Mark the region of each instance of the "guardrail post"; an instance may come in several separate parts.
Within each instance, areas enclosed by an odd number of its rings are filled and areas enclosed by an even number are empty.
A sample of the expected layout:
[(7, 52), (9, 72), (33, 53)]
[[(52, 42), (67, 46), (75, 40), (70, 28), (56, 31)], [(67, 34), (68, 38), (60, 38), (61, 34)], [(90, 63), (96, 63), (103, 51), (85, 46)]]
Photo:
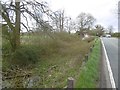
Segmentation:
[(90, 47), (90, 52), (92, 52), (92, 47)]
[(74, 79), (71, 77), (68, 78), (68, 83), (67, 88), (74, 88)]
[(88, 54), (85, 55), (85, 59), (87, 62), (88, 58)]

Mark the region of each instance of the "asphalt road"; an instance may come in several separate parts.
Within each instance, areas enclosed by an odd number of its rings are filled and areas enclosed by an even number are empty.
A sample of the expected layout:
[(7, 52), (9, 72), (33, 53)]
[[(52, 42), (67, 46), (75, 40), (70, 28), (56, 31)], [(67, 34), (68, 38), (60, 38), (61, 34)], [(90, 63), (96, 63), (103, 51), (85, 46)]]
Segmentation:
[(103, 37), (105, 38), (102, 38), (104, 44), (107, 52), (108, 57), (112, 71), (113, 75), (113, 77), (115, 81), (116, 88), (118, 88), (118, 47), (119, 49), (118, 44), (118, 39), (116, 38), (109, 38)]

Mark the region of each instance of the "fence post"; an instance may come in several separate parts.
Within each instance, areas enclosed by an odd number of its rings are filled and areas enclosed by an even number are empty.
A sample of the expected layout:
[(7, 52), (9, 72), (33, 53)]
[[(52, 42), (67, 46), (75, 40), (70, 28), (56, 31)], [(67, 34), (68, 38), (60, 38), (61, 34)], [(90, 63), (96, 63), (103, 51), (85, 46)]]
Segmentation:
[(92, 47), (90, 47), (90, 52), (92, 52)]
[(87, 62), (88, 58), (88, 54), (85, 55), (85, 59)]
[(67, 88), (74, 88), (74, 79), (71, 77), (68, 78), (68, 83)]

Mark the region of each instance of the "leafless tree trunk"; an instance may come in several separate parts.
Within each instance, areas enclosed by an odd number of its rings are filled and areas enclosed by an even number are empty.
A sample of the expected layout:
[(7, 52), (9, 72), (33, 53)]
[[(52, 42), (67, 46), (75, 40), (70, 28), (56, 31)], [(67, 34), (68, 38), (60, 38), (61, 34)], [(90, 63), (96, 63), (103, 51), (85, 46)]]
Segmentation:
[[(49, 15), (48, 9), (49, 9), (47, 5), (45, 3), (41, 2), (42, 3), (35, 1), (37, 0), (29, 0), (31, 1), (23, 0), (15, 0), (15, 2), (13, 2), (13, 0), (11, 0), (11, 2), (10, 3), (0, 2), (1, 7), (2, 5), (2, 10), (0, 10), (0, 16), (2, 16), (3, 20), (6, 22), (8, 27), (9, 27), (11, 35), (9, 39), (10, 43), (12, 48), (11, 48), (13, 52), (20, 46), (20, 35), (21, 25), (26, 29), (28, 30), (26, 31), (31, 31), (29, 27), (28, 17), (25, 16), (28, 15), (29, 15), (29, 17), (33, 18), (37, 23), (44, 27), (45, 25), (45, 27), (48, 26), (48, 27), (50, 26), (46, 24), (46, 20), (45, 22), (42, 18), (39, 17), (41, 13), (43, 13), (51, 17), (53, 16), (51, 15)], [(26, 24), (23, 22), (21, 22), (21, 15), (23, 16), (26, 21), (27, 24)], [(31, 9), (32, 7), (32, 11)]]
[(65, 30), (64, 29), (64, 9), (61, 14), (61, 31)]
[(56, 29), (60, 31), (61, 33), (64, 29), (64, 17), (65, 19), (64, 14), (64, 10), (62, 10), (58, 11), (54, 12), (55, 19), (54, 17), (53, 23), (55, 23), (56, 27)]
[(16, 0), (15, 4), (16, 8), (15, 11), (16, 17), (15, 22), (16, 20), (15, 25), (15, 29), (13, 31), (13, 35), (14, 39), (13, 37), (14, 41), (14, 46), (13, 51), (15, 51), (20, 45), (20, 2), (19, 2)]

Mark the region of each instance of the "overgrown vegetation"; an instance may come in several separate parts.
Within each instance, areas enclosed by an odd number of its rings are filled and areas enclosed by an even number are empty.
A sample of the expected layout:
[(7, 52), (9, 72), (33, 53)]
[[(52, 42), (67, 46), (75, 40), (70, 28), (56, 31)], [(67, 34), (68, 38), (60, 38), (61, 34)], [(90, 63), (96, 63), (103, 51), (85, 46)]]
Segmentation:
[(77, 79), (75, 86), (76, 84), (76, 88), (99, 88), (98, 84), (99, 82), (99, 68), (100, 54), (100, 40), (97, 40), (97, 41), (94, 48), (92, 53), (91, 53), (90, 57), (87, 62), (83, 68), (80, 72), (80, 75), (78, 81)]
[(84, 41), (87, 41), (88, 43), (94, 40), (95, 38), (95, 36), (91, 36), (91, 37), (84, 38)]
[[(6, 56), (7, 55), (4, 55), (3, 62), (3, 71), (4, 71), (3, 75), (4, 77), (2, 78), (11, 78), (9, 79), (5, 79), (5, 81), (9, 80), (10, 87), (28, 87), (29, 85), (29, 83), (28, 79), (34, 79), (34, 77), (39, 77), (39, 80), (32, 85), (31, 87), (41, 87), (46, 88), (53, 87), (51, 88), (59, 87), (63, 88), (64, 87), (67, 85), (67, 78), (70, 77), (74, 77), (77, 81), (80, 72), (80, 68), (83, 61), (83, 58), (85, 54), (89, 52), (90, 45), (91, 47), (93, 43), (93, 41), (89, 42), (83, 41), (77, 36), (74, 34), (69, 34), (65, 32), (57, 33), (57, 32), (49, 34), (51, 35), (50, 37), (48, 34), (41, 32), (36, 34), (37, 33), (32, 34), (29, 36), (25, 34), (22, 38), (21, 43), (22, 41), (21, 47), (16, 50), (17, 51), (13, 53)], [(28, 84), (24, 84), (24, 82), (27, 82)], [(7, 85), (4, 81), (3, 83), (4, 85), (6, 84)], [(23, 78), (27, 78), (25, 79), (22, 81)], [(27, 73), (29, 75), (26, 77)], [(17, 78), (15, 77), (19, 77), (19, 79)], [(7, 53), (2, 53), (5, 54)], [(22, 72), (21, 70), (22, 68)], [(24, 75), (25, 73), (25, 77)]]
[(120, 33), (114, 33), (113, 32), (112, 37), (116, 37), (120, 38)]
[[(94, 42), (95, 36), (100, 36), (104, 33), (103, 28), (103, 26), (99, 25), (94, 26), (94, 23), (96, 20), (91, 14), (87, 13), (80, 13), (77, 18), (77, 20), (73, 20), (72, 18), (65, 15), (65, 11), (63, 10), (52, 11), (49, 7), (49, 5), (47, 2), (35, 0), (28, 0), (30, 1), (24, 0), (20, 1), (16, 0), (13, 0), (13, 2), (9, 1), (8, 2), (4, 1), (0, 2), (0, 5), (2, 8), (0, 15), (3, 19), (2, 27), (2, 48), (3, 64), (2, 68), (3, 72), (3, 87), (7, 87), (16, 88), (20, 87), (29, 88), (33, 87), (42, 88), (61, 88), (66, 87), (67, 83), (67, 78), (69, 77), (73, 77), (76, 81), (78, 78), (81, 70), (81, 66), (83, 62), (83, 59), (86, 53), (88, 53), (90, 48)], [(84, 38), (86, 34), (88, 37), (90, 34), (90, 37)], [(76, 31), (76, 34), (73, 34), (72, 31)], [(28, 31), (25, 33), (24, 29)]]

